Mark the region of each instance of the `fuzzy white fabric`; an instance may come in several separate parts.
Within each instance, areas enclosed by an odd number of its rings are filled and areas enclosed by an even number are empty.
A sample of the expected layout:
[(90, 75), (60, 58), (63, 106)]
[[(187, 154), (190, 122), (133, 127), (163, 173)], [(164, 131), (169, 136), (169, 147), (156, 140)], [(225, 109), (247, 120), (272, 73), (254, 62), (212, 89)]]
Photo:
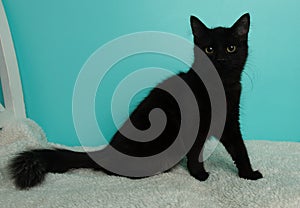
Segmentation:
[(134, 180), (126, 178), (106, 175), (103, 173), (90, 170), (76, 170), (63, 174), (48, 174), (43, 184), (30, 190), (20, 191), (15, 188), (7, 173), (7, 163), (17, 152), (34, 147), (47, 147), (46, 137), (40, 127), (31, 120), (24, 120), (8, 124), (0, 132), (0, 207), (74, 207), (102, 207), (106, 208), (129, 207), (185, 207), (189, 208), (198, 207), (222, 207), (226, 208), (235, 207), (265, 207), (287, 207), (300, 208), (300, 143), (260, 141), (246, 141), (247, 146), (254, 169), (259, 168), (265, 177), (257, 181), (250, 181), (239, 178), (233, 163), (223, 147), (219, 145), (214, 153), (206, 162), (206, 168), (210, 173), (209, 179), (204, 182), (197, 181), (188, 174), (184, 161), (169, 172), (144, 179)]

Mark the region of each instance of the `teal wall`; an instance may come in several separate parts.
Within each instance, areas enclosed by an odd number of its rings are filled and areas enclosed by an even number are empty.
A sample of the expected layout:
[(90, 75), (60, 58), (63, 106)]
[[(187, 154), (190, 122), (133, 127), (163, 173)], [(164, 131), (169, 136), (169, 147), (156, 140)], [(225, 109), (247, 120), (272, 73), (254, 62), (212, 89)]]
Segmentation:
[[(300, 40), (300, 24), (299, 1), (291, 0), (260, 1), (220, 0), (205, 1), (201, 0), (154, 0), (150, 1), (142, 0), (123, 1), (119, 0), (106, 1), (90, 0), (86, 1), (62, 0), (45, 1), (37, 0), (25, 1), (3, 0), (14, 40), (23, 86), (28, 117), (34, 120), (45, 130), (49, 141), (69, 145), (79, 145), (72, 119), (72, 94), (77, 75), (88, 57), (98, 48), (110, 40), (129, 33), (147, 30), (154, 30), (174, 33), (192, 41), (192, 36), (189, 24), (189, 16), (192, 14), (197, 16), (209, 26), (229, 26), (242, 14), (248, 11), (251, 15), (250, 53), (246, 69), (247, 76), (243, 76), (244, 91), (243, 91), (241, 120), (243, 133), (246, 139), (258, 139), (300, 141), (300, 130), (299, 126), (300, 110), (300, 84), (299, 80), (300, 74), (299, 56)], [(134, 57), (125, 63), (121, 63), (113, 70), (115, 75), (108, 77), (106, 88), (102, 88), (96, 99), (97, 105), (102, 106), (97, 109), (98, 121), (108, 139), (112, 136), (115, 129), (110, 117), (110, 109), (109, 102), (105, 100), (112, 91), (113, 84), (125, 74), (133, 71), (140, 67), (156, 66), (169, 68), (175, 71), (182, 69), (186, 70), (187, 66), (174, 60), (166, 60), (162, 57), (151, 55), (140, 58)], [(103, 144), (103, 140), (86, 141), (85, 145), (96, 145)], [(140, 99), (133, 100), (133, 106)]]

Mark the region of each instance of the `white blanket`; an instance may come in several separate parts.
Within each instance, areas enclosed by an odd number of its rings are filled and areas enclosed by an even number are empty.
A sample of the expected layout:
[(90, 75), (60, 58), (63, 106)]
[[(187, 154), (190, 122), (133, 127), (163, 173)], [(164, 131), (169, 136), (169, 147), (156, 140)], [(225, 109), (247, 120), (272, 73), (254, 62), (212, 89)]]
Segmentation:
[(247, 146), (254, 169), (259, 169), (265, 177), (257, 181), (251, 181), (240, 179), (237, 175), (237, 171), (231, 159), (223, 147), (219, 145), (214, 153), (206, 162), (206, 168), (210, 173), (208, 180), (204, 182), (197, 181), (188, 174), (184, 161), (170, 172), (144, 179), (134, 180), (126, 178), (106, 175), (103, 173), (90, 170), (76, 170), (63, 174), (48, 174), (44, 183), (37, 187), (24, 191), (17, 190), (9, 178), (6, 166), (8, 161), (16, 152), (35, 147), (48, 146), (45, 135), (38, 125), (28, 120), (8, 124), (0, 133), (0, 207), (6, 208), (11, 207), (84, 207), (102, 207), (106, 208), (129, 207), (185, 207), (189, 208), (198, 207), (222, 207), (226, 208), (235, 207), (239, 208), (244, 207), (289, 207), (300, 208), (300, 143), (260, 141), (246, 141)]

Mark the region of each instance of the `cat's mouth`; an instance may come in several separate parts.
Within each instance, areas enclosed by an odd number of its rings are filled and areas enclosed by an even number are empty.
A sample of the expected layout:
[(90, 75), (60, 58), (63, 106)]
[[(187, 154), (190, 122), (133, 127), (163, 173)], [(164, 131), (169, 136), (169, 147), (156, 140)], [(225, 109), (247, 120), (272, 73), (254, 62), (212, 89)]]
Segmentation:
[(230, 65), (230, 63), (224, 59), (215, 59), (217, 60), (213, 60), (213, 63), (217, 70), (220, 71), (218, 70), (223, 70), (227, 69)]
[(231, 74), (233, 73), (237, 73), (237, 71), (240, 71), (236, 69), (240, 67), (236, 67), (231, 63), (227, 63), (229, 62), (224, 63), (216, 62), (218, 63), (214, 63), (214, 65), (217, 71), (219, 72), (220, 76), (222, 75), (226, 76)]

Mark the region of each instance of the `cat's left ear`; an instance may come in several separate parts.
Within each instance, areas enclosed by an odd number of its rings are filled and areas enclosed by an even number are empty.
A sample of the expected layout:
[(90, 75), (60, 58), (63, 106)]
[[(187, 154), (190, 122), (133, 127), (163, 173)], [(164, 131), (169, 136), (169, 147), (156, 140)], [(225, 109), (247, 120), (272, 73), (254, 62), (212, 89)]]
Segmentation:
[(250, 17), (249, 13), (247, 13), (243, 15), (233, 24), (234, 25), (230, 28), (232, 28), (235, 34), (235, 35), (239, 36), (246, 37), (249, 31), (250, 23)]

